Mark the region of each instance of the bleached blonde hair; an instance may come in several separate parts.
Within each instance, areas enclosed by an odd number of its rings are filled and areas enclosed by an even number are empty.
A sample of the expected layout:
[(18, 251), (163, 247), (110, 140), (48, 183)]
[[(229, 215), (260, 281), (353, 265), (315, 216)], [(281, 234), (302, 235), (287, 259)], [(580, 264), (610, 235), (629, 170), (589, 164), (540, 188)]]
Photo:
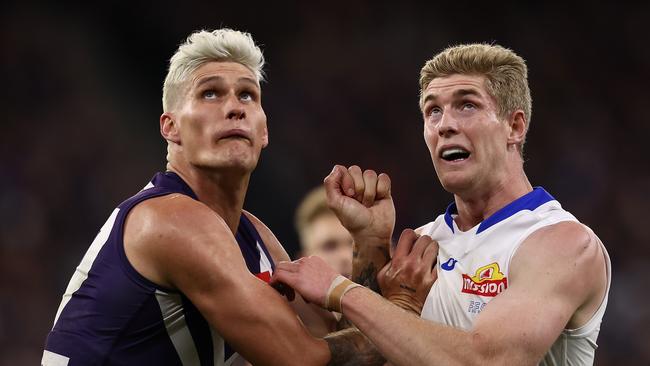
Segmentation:
[(496, 99), (499, 117), (504, 118), (509, 114), (519, 109), (523, 110), (527, 123), (527, 128), (530, 123), (532, 110), (532, 102), (527, 79), (527, 67), (524, 59), (511, 50), (498, 45), (482, 44), (464, 44), (446, 48), (424, 64), (420, 74), (420, 103), (421, 105), (424, 91), (432, 80), (439, 77), (443, 77), (455, 74), (481, 75), (486, 78), (486, 88), (489, 94)]
[(264, 81), (263, 67), (265, 62), (263, 54), (249, 33), (242, 32), (226, 28), (211, 31), (201, 30), (190, 35), (184, 43), (180, 45), (175, 54), (171, 57), (168, 72), (164, 82), (162, 102), (164, 113), (172, 109), (183, 94), (186, 83), (193, 72), (206, 63), (214, 61), (221, 62), (235, 62), (244, 65), (254, 73), (258, 82)]

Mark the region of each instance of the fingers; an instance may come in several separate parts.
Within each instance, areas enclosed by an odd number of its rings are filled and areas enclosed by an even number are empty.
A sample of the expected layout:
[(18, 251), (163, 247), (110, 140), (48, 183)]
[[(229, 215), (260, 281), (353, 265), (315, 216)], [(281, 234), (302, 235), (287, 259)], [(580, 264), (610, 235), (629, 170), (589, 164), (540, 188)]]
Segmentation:
[(377, 190), (378, 177), (376, 172), (372, 170), (367, 170), (363, 172), (363, 177), (364, 185), (365, 189), (363, 193), (362, 204), (367, 207), (370, 207), (374, 203)]
[(386, 281), (386, 277), (388, 276), (389, 272), (392, 262), (390, 260), (389, 262), (385, 264), (383, 268), (377, 273), (377, 279), (378, 283), (382, 289), (385, 285)]
[(273, 274), (269, 283), (273, 286), (275, 286), (280, 282), (288, 285), (292, 287), (296, 284), (299, 277), (297, 272), (291, 272), (277, 267)]
[(425, 265), (431, 266), (432, 270), (435, 265), (439, 249), (438, 243), (435, 241), (431, 241), (430, 245), (427, 246), (422, 256), (422, 259), (425, 264)]
[(390, 269), (392, 262), (390, 261), (388, 261), (382, 268), (378, 273), (377, 276), (378, 278), (385, 277)]
[(372, 206), (376, 200), (390, 197), (390, 192), (391, 182), (389, 176), (384, 173), (379, 175), (373, 170), (368, 170), (362, 171), (360, 167), (356, 165), (346, 168), (340, 165), (336, 165), (330, 174), (324, 179), (324, 183), (328, 197), (328, 200), (332, 200), (338, 194), (353, 198), (367, 207)]
[(414, 256), (416, 258), (421, 258), (428, 247), (430, 247), (433, 241), (430, 237), (426, 235), (423, 235), (418, 238), (413, 246), (412, 250), (410, 255)]
[(397, 246), (394, 251), (394, 255), (393, 258), (397, 258), (404, 257), (408, 256), (412, 249), (412, 248), (418, 237), (416, 233), (411, 229), (406, 229), (402, 231), (402, 232), (398, 241)]
[(390, 197), (391, 191), (391, 182), (390, 178), (387, 174), (383, 173), (381, 173), (378, 177), (377, 183), (376, 196), (377, 199), (381, 199)]
[(351, 175), (349, 170), (342, 166), (340, 166), (341, 178), (341, 182), (342, 190), (346, 196), (351, 197), (355, 197), (357, 190), (357, 184), (353, 176)]
[(286, 296), (289, 301), (293, 301), (295, 297), (295, 293), (292, 287), (297, 283), (298, 278), (297, 267), (295, 263), (291, 262), (280, 262), (276, 264), (276, 268), (270, 281), (270, 285), (283, 295)]
[(276, 264), (276, 268), (275, 270), (276, 272), (283, 271), (287, 272), (292, 273), (298, 272), (298, 266), (299, 260), (300, 262), (302, 258), (301, 258), (296, 261), (292, 262), (288, 261), (281, 261)]
[(343, 208), (348, 197), (354, 196), (354, 183), (347, 169), (340, 165), (335, 165), (332, 171), (324, 180), (324, 186), (329, 207), (337, 213)]
[(285, 284), (281, 282), (276, 282), (271, 284), (272, 287), (282, 295), (286, 297), (289, 301), (293, 301), (295, 298), (295, 292), (292, 288)]
[(345, 190), (352, 188), (353, 190), (353, 185), (351, 179), (344, 179), (344, 174), (348, 175), (347, 174), (347, 169), (340, 165), (335, 165), (333, 169), (328, 176), (325, 177), (323, 182), (327, 193), (328, 199), (332, 199), (336, 195), (346, 195)]
[(364, 179), (363, 174), (359, 166), (354, 165), (348, 168), (348, 172), (353, 181), (354, 185), (354, 197), (357, 201), (361, 202), (362, 201), (365, 189), (365, 183)]

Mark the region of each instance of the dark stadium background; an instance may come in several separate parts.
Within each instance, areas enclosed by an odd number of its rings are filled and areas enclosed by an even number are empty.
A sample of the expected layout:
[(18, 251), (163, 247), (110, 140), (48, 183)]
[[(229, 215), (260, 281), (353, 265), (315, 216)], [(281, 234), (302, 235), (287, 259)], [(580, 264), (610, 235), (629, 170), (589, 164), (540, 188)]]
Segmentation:
[(297, 239), (292, 226), (293, 210), (303, 194), (322, 180), (335, 163), (356, 164), (391, 174), (398, 217), (396, 232), (428, 222), (446, 207), (451, 198), (438, 184), (421, 135), (422, 125), (417, 104), (419, 68), (438, 50), (459, 42), (495, 42), (514, 49), (528, 61), (533, 101), (533, 118), (526, 150), (527, 172), (534, 185), (543, 185), (582, 221), (594, 228), (606, 244), (613, 260), (614, 282), (599, 341), (596, 365), (648, 364), (650, 360), (650, 297), (647, 290), (650, 267), (649, 167), (650, 49), (648, 25), (650, 6), (612, 2), (608, 5), (531, 5), (520, 1), (467, 4), (349, 1), (334, 1), (321, 5), (300, 1), (263, 3), (210, 1), (156, 2), (12, 3), (2, 5), (0, 20), (1, 69), (0, 196), (0, 365), (36, 365), (40, 360), (43, 343), (68, 280), (97, 231), (117, 204), (140, 189), (157, 170), (164, 169), (165, 145), (158, 132), (161, 88), (168, 60), (179, 43), (193, 30), (226, 26), (251, 32), (266, 52), (268, 81), (263, 87), (263, 104), (269, 118), (270, 142), (254, 175), (245, 206), (270, 226), (292, 254), (296, 251)]

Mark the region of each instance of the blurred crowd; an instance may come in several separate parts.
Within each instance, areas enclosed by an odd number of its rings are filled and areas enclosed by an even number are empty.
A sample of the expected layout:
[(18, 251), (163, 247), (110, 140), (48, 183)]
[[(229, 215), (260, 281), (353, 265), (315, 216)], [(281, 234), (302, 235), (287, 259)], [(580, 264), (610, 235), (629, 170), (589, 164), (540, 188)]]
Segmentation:
[(493, 42), (512, 48), (527, 60), (533, 100), (533, 116), (525, 152), (527, 173), (533, 185), (543, 185), (563, 206), (596, 231), (609, 250), (613, 266), (613, 283), (596, 354), (596, 365), (650, 364), (650, 296), (644, 285), (650, 265), (650, 230), (644, 226), (650, 204), (650, 155), (644, 147), (650, 134), (648, 114), (650, 49), (646, 23), (650, 12), (647, 2), (634, 9), (616, 5), (548, 7), (504, 2), (498, 10), (487, 5), (456, 5), (328, 1), (327, 7), (301, 2), (252, 8), (249, 4), (188, 1), (170, 6), (133, 1), (119, 5), (111, 2), (73, 6), (24, 2), (4, 5), (0, 18), (2, 130), (0, 139), (0, 247), (0, 366), (37, 364), (65, 286), (92, 239), (115, 206), (144, 186), (155, 172), (164, 169), (165, 145), (158, 131), (161, 90), (168, 60), (177, 46), (192, 30), (225, 26), (251, 32), (266, 54), (268, 83), (263, 85), (263, 104), (268, 117), (270, 144), (253, 176), (245, 207), (266, 222), (293, 255), (299, 249), (293, 219), (296, 206), (304, 194), (322, 181), (335, 164), (356, 164), (390, 174), (398, 214), (396, 236), (403, 228), (420, 226), (436, 217), (453, 198), (439, 186), (422, 135), (422, 119), (417, 105), (419, 69), (427, 59), (447, 45), (466, 42)]

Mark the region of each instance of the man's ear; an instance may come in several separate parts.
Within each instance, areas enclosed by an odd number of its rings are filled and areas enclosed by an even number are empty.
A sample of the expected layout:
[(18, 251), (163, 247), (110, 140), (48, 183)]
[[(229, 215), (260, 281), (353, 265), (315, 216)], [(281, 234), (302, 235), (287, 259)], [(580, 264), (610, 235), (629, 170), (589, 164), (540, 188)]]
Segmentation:
[(264, 123), (262, 139), (262, 148), (264, 148), (268, 146), (269, 142), (268, 129), (267, 122), (267, 118), (265, 113), (262, 110), (262, 113), (264, 113)]
[(525, 114), (522, 110), (518, 110), (513, 112), (510, 119), (508, 120), (509, 126), (508, 144), (521, 145), (525, 140), (528, 124)]
[(265, 126), (263, 130), (262, 142), (262, 146), (263, 148), (267, 147), (269, 143), (268, 128)]
[(164, 112), (160, 118), (160, 132), (163, 138), (168, 141), (180, 144), (180, 132), (177, 120), (173, 114), (169, 112)]

